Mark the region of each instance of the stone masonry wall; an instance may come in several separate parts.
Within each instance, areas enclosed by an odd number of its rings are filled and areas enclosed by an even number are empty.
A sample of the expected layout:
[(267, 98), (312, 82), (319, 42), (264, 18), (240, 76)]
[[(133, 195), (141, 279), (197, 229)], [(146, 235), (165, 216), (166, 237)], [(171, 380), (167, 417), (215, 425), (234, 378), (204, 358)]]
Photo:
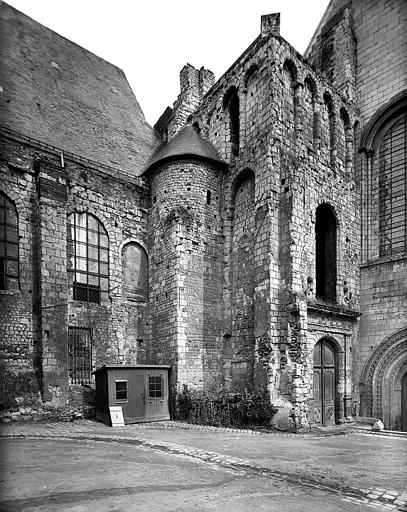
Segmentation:
[(181, 160), (174, 163), (169, 163), (156, 170), (151, 178), (151, 192), (153, 200), (149, 222), (151, 264), (153, 269), (150, 275), (150, 295), (152, 326), (151, 355), (156, 358), (155, 362), (174, 365), (174, 382), (178, 387), (184, 384), (198, 388), (215, 388), (222, 384), (221, 352), (222, 318), (222, 267), (223, 245), (220, 211), (222, 173), (211, 165), (192, 160)]
[[(35, 391), (39, 389), (38, 333), (37, 312), (35, 306), (35, 298), (36, 292), (34, 278), (34, 257), (33, 248), (35, 237), (35, 222), (36, 218), (35, 197), (35, 180), (33, 171), (28, 162), (29, 150), (22, 145), (7, 139), (0, 139), (0, 145), (0, 190), (8, 196), (16, 206), (18, 218), (19, 254), (19, 290), (0, 290), (0, 312), (1, 364), (3, 377), (6, 370), (16, 374), (27, 374), (33, 383), (38, 382)], [(4, 404), (7, 398), (3, 395), (0, 402)]]
[[(134, 242), (147, 251), (147, 223), (148, 189), (136, 179), (132, 182), (119, 176), (112, 177), (99, 170), (67, 159), (63, 162), (56, 152), (37, 147), (33, 144), (19, 143), (10, 139), (2, 139), (2, 181), (5, 185), (4, 191), (16, 205), (19, 219), (19, 247), (20, 291), (4, 290), (0, 291), (2, 342), (1, 360), (10, 372), (36, 374), (38, 385), (42, 384), (42, 399), (54, 407), (69, 407), (73, 410), (93, 409), (87, 388), (70, 385), (68, 377), (68, 327), (90, 328), (92, 343), (92, 368), (108, 363), (136, 363), (138, 351), (145, 350), (150, 329), (147, 297), (127, 297), (123, 292), (122, 248), (127, 242)], [(69, 215), (75, 211), (92, 213), (104, 224), (109, 237), (109, 295), (101, 304), (73, 301), (71, 262), (72, 249), (67, 220)]]
[[(224, 181), (224, 237), (232, 236), (234, 186), (250, 168), (255, 178), (254, 207), (255, 211), (254, 235), (248, 249), (254, 253), (252, 277), (254, 285), (255, 381), (258, 385), (267, 385), (273, 400), (281, 405), (288, 401), (289, 419), (298, 426), (307, 425), (307, 404), (312, 392), (312, 349), (318, 339), (308, 333), (307, 321), (309, 306), (318, 307), (315, 295), (315, 213), (318, 206), (325, 203), (333, 208), (337, 224), (337, 254), (336, 307), (340, 311), (351, 310), (351, 319), (331, 313), (324, 317), (318, 316), (313, 319), (319, 330), (336, 339), (338, 351), (344, 336), (353, 340), (356, 331), (353, 312), (358, 310), (359, 300), (358, 264), (360, 258), (358, 240), (358, 203), (352, 165), (353, 149), (351, 128), (354, 108), (344, 100), (323, 77), (308, 67), (298, 54), (280, 36), (265, 36), (257, 39), (204, 97), (200, 107), (191, 120), (201, 127), (202, 135), (210, 140), (230, 166)], [(237, 258), (231, 253), (231, 261), (225, 256), (224, 274), (226, 278), (224, 288), (225, 312), (229, 303), (236, 318), (246, 316), (250, 301), (240, 305), (233, 297), (233, 267)], [(229, 115), (225, 98), (233, 86), (239, 94), (239, 147), (237, 152), (233, 150), (230, 134)], [(349, 361), (352, 357), (347, 340), (346, 387), (352, 389)], [(342, 394), (345, 379), (341, 380)]]
[(357, 65), (356, 69), (357, 87), (357, 102), (363, 124), (366, 124), (375, 112), (384, 105), (398, 92), (407, 88), (407, 39), (405, 33), (407, 22), (407, 3), (402, 0), (393, 0), (380, 3), (380, 15), (378, 15), (378, 3), (374, 0), (354, 1), (353, 13), (356, 39), (357, 43)]

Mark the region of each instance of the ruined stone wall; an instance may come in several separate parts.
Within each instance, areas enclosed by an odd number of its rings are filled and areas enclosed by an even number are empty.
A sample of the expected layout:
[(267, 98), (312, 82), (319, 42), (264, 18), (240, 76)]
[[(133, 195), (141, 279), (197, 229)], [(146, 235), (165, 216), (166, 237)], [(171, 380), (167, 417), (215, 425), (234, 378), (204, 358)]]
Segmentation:
[(185, 124), (188, 119), (198, 107), (201, 99), (212, 86), (215, 82), (215, 78), (212, 72), (204, 68), (196, 69), (187, 63), (180, 72), (180, 93), (174, 105), (171, 117), (170, 117), (164, 140), (171, 140), (180, 130)]
[[(356, 330), (353, 313), (359, 308), (358, 264), (359, 260), (358, 203), (352, 164), (353, 153), (352, 132), (353, 107), (345, 101), (327, 81), (308, 67), (298, 54), (282, 39), (277, 36), (257, 39), (206, 95), (191, 122), (198, 123), (204, 136), (212, 142), (229, 165), (223, 188), (225, 245), (224, 286), (225, 312), (228, 305), (233, 317), (225, 313), (224, 325), (238, 325), (239, 321), (253, 314), (254, 338), (254, 380), (257, 385), (267, 385), (274, 400), (288, 400), (296, 404), (294, 415), (299, 425), (307, 423), (307, 404), (312, 392), (312, 352), (317, 336), (308, 332), (307, 319), (312, 313), (309, 306), (321, 309), (315, 296), (315, 212), (320, 204), (329, 204), (336, 217), (337, 269), (334, 310), (352, 312), (351, 319), (331, 312), (313, 318), (314, 330), (337, 339), (337, 346), (344, 345), (343, 336), (347, 339), (346, 390), (352, 390), (350, 339), (354, 339)], [(251, 278), (254, 288), (254, 300), (241, 300), (235, 291), (234, 269), (239, 268), (239, 252), (243, 247), (234, 237), (234, 213), (240, 209), (233, 204), (234, 187), (250, 169), (254, 175), (254, 224), (248, 208), (245, 215), (253, 237), (248, 242), (247, 254), (253, 254), (252, 267), (245, 276), (247, 283)], [(226, 99), (232, 87), (238, 92), (240, 117), (239, 147), (237, 152), (230, 135), (230, 119)], [(230, 347), (234, 339), (231, 329), (232, 338), (224, 341)], [(345, 379), (341, 378), (342, 400)], [(233, 250), (227, 255), (228, 242)]]
[(150, 292), (152, 335), (151, 353), (155, 355), (157, 363), (171, 364), (175, 366), (175, 384), (179, 386), (183, 384), (198, 388), (214, 388), (222, 384), (221, 364), (222, 306), (222, 264), (223, 250), (222, 227), (220, 211), (222, 173), (210, 164), (189, 160), (182, 160), (165, 164), (156, 170), (151, 178), (152, 207), (150, 212), (149, 233), (150, 262), (154, 270), (150, 273)]
[(352, 1), (349, 4), (336, 11), (333, 15), (322, 27), (312, 46), (307, 52), (306, 58), (312, 66), (317, 69), (327, 77), (331, 83), (346, 100), (353, 102), (355, 101), (355, 68), (356, 64), (355, 41), (354, 26), (352, 12)]

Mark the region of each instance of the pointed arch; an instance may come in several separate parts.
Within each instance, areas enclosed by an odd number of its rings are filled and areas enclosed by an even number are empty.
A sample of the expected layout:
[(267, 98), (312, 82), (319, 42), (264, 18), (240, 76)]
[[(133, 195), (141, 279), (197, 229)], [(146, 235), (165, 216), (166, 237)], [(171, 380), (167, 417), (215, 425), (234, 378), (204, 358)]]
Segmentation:
[(375, 349), (365, 364), (361, 376), (360, 388), (361, 404), (361, 415), (379, 418), (383, 420), (385, 428), (397, 430), (401, 429), (401, 388), (402, 380), (407, 372), (407, 328), (403, 328), (393, 333), (383, 340)]

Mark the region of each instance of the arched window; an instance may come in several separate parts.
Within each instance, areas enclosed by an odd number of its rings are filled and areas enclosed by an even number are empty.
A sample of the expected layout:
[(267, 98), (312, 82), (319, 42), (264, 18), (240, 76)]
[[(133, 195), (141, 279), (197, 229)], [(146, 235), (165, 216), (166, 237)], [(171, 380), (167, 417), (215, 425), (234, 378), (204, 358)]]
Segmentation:
[(316, 119), (315, 96), (315, 84), (313, 80), (309, 77), (307, 77), (304, 82), (303, 101), (304, 106), (303, 113), (303, 125), (304, 141), (312, 148), (314, 144), (316, 137)]
[(257, 65), (252, 65), (246, 75), (245, 84), (246, 92), (245, 115), (245, 129), (246, 137), (252, 135), (255, 129), (256, 125), (255, 121), (258, 110), (261, 107), (259, 103), (258, 92), (258, 70)]
[(329, 93), (324, 93), (324, 116), (323, 138), (327, 147), (329, 156), (329, 160), (332, 168), (335, 168), (335, 118), (333, 102), (332, 98)]
[(72, 247), (72, 262), (71, 269), (74, 275), (73, 280), (73, 299), (80, 301), (98, 303), (108, 300), (109, 272), (109, 247), (107, 231), (99, 220), (91, 214), (75, 212), (69, 218)]
[(4, 193), (0, 192), (0, 289), (19, 290), (19, 255), (18, 232), (18, 217), (15, 205)]
[(148, 296), (148, 262), (147, 255), (143, 248), (138, 243), (130, 242), (123, 247), (122, 256), (123, 280), (123, 296), (128, 299), (140, 300), (147, 300)]
[(235, 87), (231, 87), (227, 93), (225, 97), (224, 103), (224, 107), (228, 113), (228, 125), (230, 138), (231, 150), (232, 155), (238, 156), (239, 152), (240, 134), (240, 113), (239, 98), (237, 90)]
[(336, 140), (337, 156), (338, 160), (342, 162), (344, 166), (351, 155), (348, 155), (348, 143), (350, 128), (350, 121), (349, 116), (347, 112), (344, 108), (341, 108), (340, 113), (340, 117), (339, 121), (337, 125), (337, 135)]
[(407, 149), (406, 145), (407, 135), (407, 115), (403, 114), (387, 130), (380, 144), (379, 151), (379, 208), (380, 256), (403, 253), (407, 251)]
[(283, 104), (283, 117), (285, 125), (285, 129), (289, 136), (294, 135), (295, 125), (297, 115), (296, 108), (297, 104), (295, 100), (295, 91), (296, 71), (294, 65), (289, 61), (285, 61), (283, 68), (283, 85), (284, 89)]
[(337, 262), (336, 249), (336, 219), (331, 207), (325, 203), (317, 207), (316, 214), (315, 234), (316, 244), (316, 298), (328, 302), (336, 302)]

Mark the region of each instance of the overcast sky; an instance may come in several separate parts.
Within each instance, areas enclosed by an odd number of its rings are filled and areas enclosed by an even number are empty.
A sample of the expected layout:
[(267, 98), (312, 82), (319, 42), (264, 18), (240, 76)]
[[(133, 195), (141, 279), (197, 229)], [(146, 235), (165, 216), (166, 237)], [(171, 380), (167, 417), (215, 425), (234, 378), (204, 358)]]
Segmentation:
[(214, 72), (217, 80), (260, 33), (260, 15), (281, 12), (281, 35), (303, 54), (330, 0), (204, 0), (200, 2), (187, 0), (6, 0), (9, 4), (46, 26), (108, 61), (123, 69), (149, 123), (153, 125), (167, 106), (172, 106), (179, 92), (179, 71), (187, 62), (197, 68), (204, 66)]

